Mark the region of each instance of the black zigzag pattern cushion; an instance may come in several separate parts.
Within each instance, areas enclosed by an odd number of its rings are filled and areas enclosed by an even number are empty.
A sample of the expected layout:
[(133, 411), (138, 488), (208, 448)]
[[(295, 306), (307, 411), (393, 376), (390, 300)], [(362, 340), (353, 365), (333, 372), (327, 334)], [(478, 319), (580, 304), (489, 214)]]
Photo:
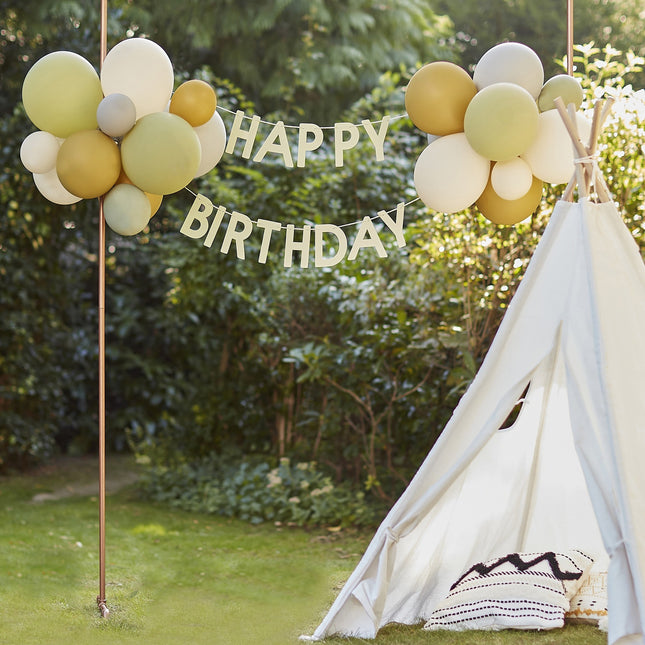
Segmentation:
[(551, 629), (564, 626), (565, 613), (569, 611), (571, 599), (582, 583), (593, 562), (592, 558), (577, 550), (562, 553), (547, 552), (537, 553), (513, 553), (500, 558), (476, 564), (467, 570), (453, 585), (449, 593), (432, 614), (423, 628), (429, 630), (448, 630)]

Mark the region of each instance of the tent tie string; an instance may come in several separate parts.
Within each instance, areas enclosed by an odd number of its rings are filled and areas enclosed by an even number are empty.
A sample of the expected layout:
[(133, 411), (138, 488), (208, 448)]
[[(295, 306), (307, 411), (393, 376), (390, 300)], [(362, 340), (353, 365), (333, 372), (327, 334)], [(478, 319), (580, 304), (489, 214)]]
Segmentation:
[(395, 543), (399, 542), (399, 535), (395, 533), (391, 527), (387, 527), (386, 532), (387, 539)]

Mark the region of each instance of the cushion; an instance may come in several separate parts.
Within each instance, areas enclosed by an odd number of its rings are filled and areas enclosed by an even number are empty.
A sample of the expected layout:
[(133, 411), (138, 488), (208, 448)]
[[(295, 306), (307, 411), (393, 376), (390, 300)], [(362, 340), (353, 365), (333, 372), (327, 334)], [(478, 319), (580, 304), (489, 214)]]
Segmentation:
[(593, 559), (580, 551), (573, 550), (562, 553), (549, 552), (531, 553), (512, 553), (496, 559), (478, 563), (469, 568), (452, 586), (448, 595), (433, 612), (423, 629), (429, 630), (449, 630), (550, 629), (563, 627), (565, 614), (570, 608), (570, 600), (578, 590), (586, 573), (592, 567)]
[(567, 622), (599, 624), (600, 620), (607, 616), (607, 572), (596, 572), (592, 571), (585, 579), (582, 585), (571, 600), (569, 611), (566, 612), (565, 618)]

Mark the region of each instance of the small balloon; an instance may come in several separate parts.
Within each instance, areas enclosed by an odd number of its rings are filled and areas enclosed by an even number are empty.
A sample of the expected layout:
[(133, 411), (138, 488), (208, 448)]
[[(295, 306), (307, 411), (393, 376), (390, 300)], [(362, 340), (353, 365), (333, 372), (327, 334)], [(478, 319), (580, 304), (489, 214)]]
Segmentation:
[(196, 127), (201, 126), (210, 120), (215, 112), (217, 104), (217, 98), (214, 88), (209, 84), (200, 80), (193, 79), (185, 82), (180, 85), (174, 93), (170, 101), (169, 112), (177, 115), (186, 120), (191, 126)]
[(105, 96), (115, 93), (124, 94), (130, 98), (136, 107), (136, 118), (139, 119), (148, 114), (165, 110), (172, 93), (174, 82), (174, 76), (172, 64), (166, 52), (156, 42), (143, 38), (131, 38), (120, 42), (108, 52), (103, 63), (100, 80)]
[(463, 133), (455, 133), (436, 140), (426, 147), (420, 155), (415, 166), (414, 175), (414, 183), (419, 196), (426, 206), (439, 212), (452, 213), (462, 210), (471, 206), (484, 190), (490, 174), (490, 161), (474, 151)]
[(537, 133), (539, 113), (534, 99), (523, 87), (510, 83), (504, 82), (490, 85), (479, 91), (468, 106), (464, 121), (464, 131), (472, 148), (486, 158), (496, 161), (507, 161), (522, 154), (533, 142)]
[[(144, 193), (148, 199), (150, 204), (151, 213), (150, 217), (154, 216), (160, 207), (163, 199), (163, 195), (158, 195), (150, 193), (144, 191)], [(123, 168), (117, 181), (117, 185), (122, 183), (133, 184), (133, 183), (126, 174)]]
[(476, 206), (483, 216), (496, 224), (509, 226), (519, 223), (533, 214), (542, 200), (543, 182), (534, 177), (529, 191), (522, 198), (515, 200), (505, 200), (496, 193), (490, 181), (476, 202)]
[(37, 173), (33, 175), (34, 183), (41, 195), (51, 202), (60, 205), (70, 205), (79, 202), (82, 198), (72, 194), (63, 186), (54, 168), (47, 173), (39, 174)]
[(22, 93), (23, 104), (28, 117), (37, 128), (63, 138), (75, 132), (97, 127), (96, 110), (103, 97), (99, 76), (90, 63), (80, 55), (67, 51), (57, 51), (49, 54), (38, 60), (29, 70), (23, 82)]
[(523, 87), (535, 100), (539, 96), (544, 82), (544, 70), (539, 56), (530, 48), (520, 43), (508, 42), (499, 44), (484, 53), (474, 69), (473, 79), (478, 89), (502, 82), (512, 83)]
[(150, 203), (143, 191), (131, 184), (124, 183), (115, 185), (104, 197), (104, 213), (106, 224), (117, 233), (124, 236), (130, 236), (138, 234), (146, 227), (151, 216)]
[(584, 97), (582, 88), (579, 81), (575, 78), (565, 74), (561, 74), (550, 78), (544, 85), (538, 98), (538, 108), (542, 112), (556, 108), (554, 102), (556, 98), (561, 97), (566, 107), (573, 103), (576, 110), (581, 106)]
[(218, 164), (222, 157), (226, 146), (227, 137), (224, 123), (219, 114), (215, 112), (210, 120), (205, 124), (194, 129), (200, 142), (201, 150), (201, 157), (199, 166), (195, 174), (195, 178), (201, 176), (212, 170)]
[(60, 147), (59, 140), (51, 133), (42, 131), (38, 131), (30, 134), (24, 139), (20, 149), (20, 157), (22, 162), (26, 169), (35, 174), (42, 174), (47, 173), (55, 168), (57, 155)]
[(494, 163), (491, 173), (491, 183), (494, 190), (501, 198), (511, 201), (522, 198), (529, 190), (533, 182), (533, 175), (530, 167), (521, 157), (517, 157), (508, 161)]
[(121, 138), (134, 126), (136, 119), (136, 109), (134, 104), (130, 98), (123, 94), (115, 93), (107, 96), (102, 100), (97, 109), (97, 119), (98, 127), (107, 135), (114, 138)]
[(182, 118), (166, 112), (159, 112), (142, 117), (123, 139), (121, 145), (121, 156), (124, 170), (135, 186), (144, 191), (159, 195), (173, 193), (183, 188), (192, 180), (199, 166), (201, 155), (200, 141), (193, 128)]
[(406, 111), (416, 127), (429, 134), (442, 136), (463, 131), (463, 122), (467, 106), (477, 92), (477, 88), (467, 72), (455, 64), (443, 60), (424, 65), (414, 74), (406, 88), (405, 99)]
[[(574, 173), (574, 153), (570, 136), (557, 110), (549, 110), (539, 114), (537, 133), (534, 142), (521, 156), (529, 165), (533, 174), (544, 182), (555, 184), (567, 183)], [(576, 121), (581, 140), (586, 144), (591, 131), (591, 124), (582, 114), (576, 114)]]
[(56, 165), (56, 169), (61, 182), (66, 189), (73, 194), (83, 198), (94, 198), (105, 194), (117, 181), (121, 168), (119, 149), (115, 141), (98, 130), (87, 130), (72, 134), (63, 143), (60, 148)]

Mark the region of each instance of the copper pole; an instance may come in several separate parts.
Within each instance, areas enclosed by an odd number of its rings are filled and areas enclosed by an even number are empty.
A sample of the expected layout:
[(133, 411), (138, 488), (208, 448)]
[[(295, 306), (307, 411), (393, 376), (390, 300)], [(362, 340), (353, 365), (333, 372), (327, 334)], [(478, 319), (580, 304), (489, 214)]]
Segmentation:
[[(106, 591), (105, 568), (106, 551), (105, 544), (106, 452), (106, 405), (105, 382), (105, 256), (106, 242), (105, 238), (106, 230), (103, 199), (99, 199), (99, 228), (98, 307), (99, 328), (98, 332), (99, 366), (99, 565), (100, 571), (99, 592), (97, 603), (102, 616), (107, 619), (110, 612), (106, 605)], [(100, 17), (100, 61), (101, 69), (107, 53), (107, 0), (101, 0)]]
[(573, 31), (573, 0), (567, 0), (567, 74), (573, 77), (573, 40), (574, 36)]

